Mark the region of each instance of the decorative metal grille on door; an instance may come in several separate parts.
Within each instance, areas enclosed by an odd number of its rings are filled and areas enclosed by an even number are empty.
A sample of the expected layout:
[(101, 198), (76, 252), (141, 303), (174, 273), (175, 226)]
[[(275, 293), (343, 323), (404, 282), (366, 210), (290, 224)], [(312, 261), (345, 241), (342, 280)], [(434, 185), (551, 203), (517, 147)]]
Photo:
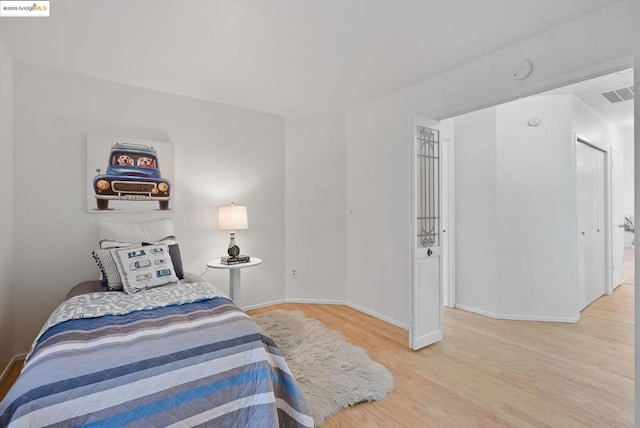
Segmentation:
[(418, 168), (417, 180), (418, 192), (417, 219), (418, 245), (423, 248), (436, 247), (440, 246), (440, 163), (440, 152), (439, 131), (428, 127), (417, 126), (417, 154)]

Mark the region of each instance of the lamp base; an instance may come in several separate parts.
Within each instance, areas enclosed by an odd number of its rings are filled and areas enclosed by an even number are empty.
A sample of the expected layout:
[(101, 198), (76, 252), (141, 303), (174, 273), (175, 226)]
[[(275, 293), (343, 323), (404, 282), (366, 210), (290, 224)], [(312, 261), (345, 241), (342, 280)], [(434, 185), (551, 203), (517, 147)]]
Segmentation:
[(230, 232), (230, 241), (227, 252), (230, 257), (236, 257), (240, 254), (240, 250), (238, 246), (235, 243), (235, 234), (234, 232)]

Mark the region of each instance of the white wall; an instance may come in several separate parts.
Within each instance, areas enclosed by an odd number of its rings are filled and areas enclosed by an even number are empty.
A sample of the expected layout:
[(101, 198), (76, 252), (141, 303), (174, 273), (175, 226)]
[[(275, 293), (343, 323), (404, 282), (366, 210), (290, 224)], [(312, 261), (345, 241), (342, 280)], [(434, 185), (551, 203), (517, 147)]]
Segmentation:
[(3, 164), (0, 170), (0, 183), (2, 183), (2, 203), (0, 203), (0, 353), (0, 374), (13, 356), (13, 295), (12, 290), (15, 285), (13, 264), (14, 224), (13, 154), (14, 149), (13, 124), (13, 80), (12, 61), (4, 47), (0, 43), (0, 150), (2, 154)]
[[(499, 288), (498, 295), (498, 313), (500, 317), (562, 321), (574, 321), (578, 319), (577, 289), (576, 214), (573, 194), (572, 119), (572, 96), (554, 96), (532, 97), (497, 106), (497, 147), (498, 219), (497, 223)], [(541, 127), (528, 127), (528, 119), (542, 119)]]
[[(410, 253), (410, 187), (410, 119), (412, 114), (440, 118), (456, 115), (512, 99), (520, 95), (571, 82), (598, 72), (612, 71), (630, 65), (632, 51), (631, 18), (628, 1), (620, 3), (537, 36), (387, 97), (353, 109), (347, 113), (347, 300), (404, 325), (409, 323)], [(523, 58), (530, 59), (534, 65), (533, 74), (522, 82), (510, 78), (512, 66)]]
[[(284, 295), (284, 185), (285, 123), (283, 117), (148, 90), (86, 77), (15, 63), (14, 68), (16, 254), (14, 292), (16, 353), (26, 351), (45, 319), (74, 284), (97, 276), (97, 270), (89, 253), (96, 247), (99, 220), (128, 221), (164, 217), (164, 214), (90, 214), (86, 212), (85, 189), (85, 135), (93, 133), (175, 142), (175, 168), (176, 212), (170, 215), (174, 220), (186, 270), (198, 273), (203, 272), (206, 261), (225, 254), (229, 233), (216, 230), (216, 207), (231, 201), (248, 205), (250, 229), (237, 233), (237, 241), (243, 252), (263, 258), (264, 264), (242, 272), (242, 305), (249, 305), (282, 299)], [(211, 270), (206, 277), (223, 290), (228, 290), (228, 272)]]
[(456, 238), (456, 304), (461, 307), (483, 313), (496, 314), (498, 298), (498, 243), (496, 236), (498, 229), (496, 129), (496, 108), (489, 108), (457, 117), (453, 120), (455, 131), (455, 199), (456, 214), (455, 218)]
[[(577, 222), (573, 183), (573, 132), (607, 151), (611, 147), (621, 151), (623, 141), (615, 127), (581, 101), (570, 95), (529, 97), (455, 118), (456, 152), (456, 249), (457, 307), (502, 318), (572, 321), (579, 319), (577, 295), (578, 286), (576, 226)], [(536, 127), (527, 125), (530, 119), (540, 119), (541, 125)]]
[[(285, 250), (286, 254), (286, 298), (299, 301), (309, 300), (345, 301), (346, 273), (345, 237), (346, 233), (345, 184), (345, 115), (330, 115), (332, 116), (290, 118), (286, 120)], [(291, 273), (295, 268), (299, 277), (292, 278)]]

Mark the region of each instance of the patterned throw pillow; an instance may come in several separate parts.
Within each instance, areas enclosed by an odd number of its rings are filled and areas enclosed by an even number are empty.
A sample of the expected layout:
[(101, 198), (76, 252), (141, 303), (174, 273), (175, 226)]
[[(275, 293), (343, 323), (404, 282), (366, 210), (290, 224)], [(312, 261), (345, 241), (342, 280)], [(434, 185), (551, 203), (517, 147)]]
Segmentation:
[(124, 291), (130, 294), (136, 293), (143, 290), (167, 284), (178, 283), (178, 279), (170, 257), (168, 246), (164, 244), (158, 245), (140, 246), (121, 248), (114, 248), (109, 250), (122, 280)]
[[(123, 283), (115, 262), (109, 249), (95, 249), (92, 253), (94, 259), (98, 265), (101, 274), (102, 285), (110, 291), (123, 291)], [(184, 280), (184, 273), (179, 244), (168, 245), (169, 255), (173, 264), (175, 273), (179, 280)], [(127, 245), (114, 248), (125, 248), (139, 246), (141, 244), (127, 244)], [(143, 243), (144, 246), (152, 244)]]
[(171, 235), (164, 238), (159, 241), (144, 241), (141, 243), (124, 242), (105, 239), (101, 240), (99, 243), (101, 249), (121, 248), (136, 245), (146, 245), (165, 244), (169, 246), (169, 251), (178, 279), (182, 280), (184, 277), (183, 263), (182, 262), (180, 249), (175, 236)]
[(103, 281), (106, 281), (106, 286), (109, 291), (118, 291), (123, 290), (123, 284), (115, 263), (109, 249), (97, 249), (92, 252), (93, 257), (98, 265), (102, 274)]

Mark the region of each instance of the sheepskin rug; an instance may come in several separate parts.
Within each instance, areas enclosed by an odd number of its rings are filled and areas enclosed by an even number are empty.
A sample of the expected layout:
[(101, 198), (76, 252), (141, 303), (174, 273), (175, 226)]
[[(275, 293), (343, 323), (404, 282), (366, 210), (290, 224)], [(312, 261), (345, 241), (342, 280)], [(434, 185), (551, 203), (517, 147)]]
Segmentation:
[(360, 402), (384, 399), (393, 389), (393, 377), (385, 367), (369, 358), (364, 350), (349, 343), (343, 335), (327, 328), (324, 324), (314, 318), (306, 318), (302, 312), (296, 311), (277, 310), (252, 317), (279, 346), (289, 367), (304, 395), (313, 417), (316, 426), (320, 426), (326, 419), (342, 409)]

